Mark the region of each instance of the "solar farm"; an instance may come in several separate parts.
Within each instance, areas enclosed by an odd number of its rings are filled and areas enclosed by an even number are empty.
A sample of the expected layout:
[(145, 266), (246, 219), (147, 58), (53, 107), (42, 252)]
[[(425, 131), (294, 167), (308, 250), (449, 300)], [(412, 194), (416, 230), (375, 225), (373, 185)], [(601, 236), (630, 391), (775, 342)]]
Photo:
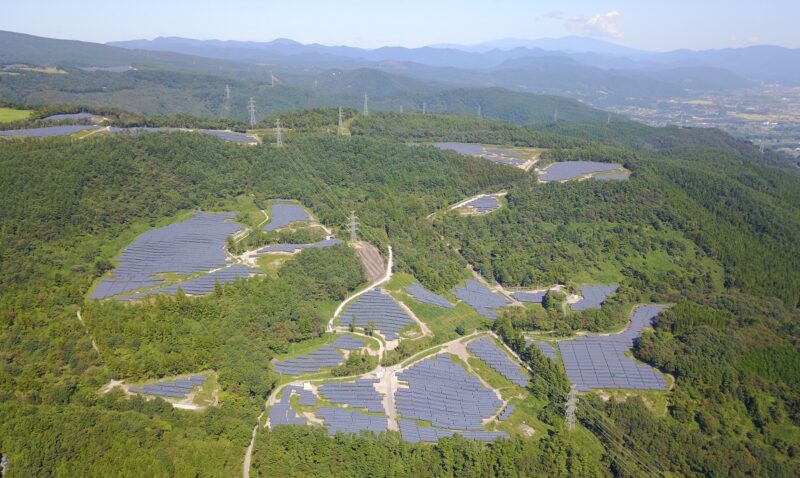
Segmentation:
[(529, 159), (523, 158), (518, 152), (508, 149), (492, 147), (484, 147), (483, 145), (474, 143), (434, 143), (433, 146), (442, 150), (452, 151), (461, 154), (480, 158), (491, 162), (515, 167), (522, 168), (528, 163)]
[(485, 214), (500, 208), (501, 204), (499, 200), (496, 196), (481, 196), (463, 204), (463, 207), (469, 208), (478, 214)]
[(129, 388), (129, 392), (161, 397), (174, 398), (186, 398), (187, 394), (191, 392), (194, 388), (199, 386), (206, 382), (209, 378), (202, 376), (192, 376), (188, 379), (177, 379), (173, 381), (161, 381), (154, 385), (144, 385), (141, 387), (133, 387)]
[(459, 364), (452, 361), (448, 355), (438, 355), (417, 363), (397, 375), (398, 381), (408, 385), (396, 391), (395, 400), (398, 414), (405, 418), (430, 422), (434, 427), (452, 430), (464, 430), (483, 431), (483, 422), (497, 413), (502, 403), (493, 391), (484, 387), (478, 378), (470, 374)]
[(307, 211), (302, 207), (295, 204), (277, 203), (272, 205), (272, 216), (269, 221), (264, 227), (264, 232), (268, 232), (283, 228), (294, 222), (309, 221), (310, 217)]
[(94, 118), (96, 115), (90, 113), (84, 112), (79, 113), (63, 114), (57, 114), (42, 118), (42, 121), (67, 121), (82, 120)]
[(4, 130), (0, 131), (0, 136), (13, 137), (58, 137), (69, 136), (76, 133), (97, 128), (97, 126), (89, 125), (65, 125), (61, 126), (51, 126), (38, 128), (9, 130)]
[(666, 386), (663, 375), (657, 370), (647, 365), (638, 364), (624, 354), (630, 350), (639, 334), (666, 307), (658, 305), (645, 305), (638, 308), (632, 316), (630, 326), (623, 333), (605, 336), (584, 336), (571, 341), (563, 341), (559, 343), (564, 368), (570, 380), (580, 392), (598, 388), (653, 390), (665, 390)]
[(505, 297), (492, 291), (477, 280), (468, 280), (464, 287), (455, 288), (454, 294), (457, 298), (464, 301), (479, 313), (485, 317), (493, 320), (497, 318), (497, 313), (496, 309), (509, 305), (511, 301)]
[(340, 323), (348, 326), (351, 322), (357, 327), (366, 327), (373, 321), (376, 329), (388, 340), (398, 339), (400, 331), (404, 328), (415, 323), (405, 310), (387, 293), (377, 287), (361, 295), (346, 309), (340, 317)]
[(223, 285), (231, 283), (238, 279), (244, 279), (264, 274), (261, 272), (240, 264), (233, 264), (233, 265), (220, 269), (214, 271), (197, 278), (192, 279), (169, 286), (149, 290), (124, 296), (116, 297), (116, 300), (123, 301), (133, 300), (148, 296), (164, 293), (170, 295), (175, 295), (180, 287), (188, 295), (203, 295), (214, 291), (217, 282)]
[[(159, 275), (167, 273), (173, 273), (185, 276), (219, 270), (210, 274), (178, 284), (188, 293), (200, 294), (213, 290), (215, 281), (229, 281), (257, 272), (243, 266), (229, 266), (223, 247), (228, 236), (240, 230), (241, 226), (230, 221), (236, 216), (232, 213), (221, 213), (217, 214), (199, 213), (192, 218), (145, 232), (124, 251), (110, 277), (103, 278), (97, 285), (92, 294), (92, 299), (103, 299), (135, 291), (142, 288), (150, 288), (161, 285), (164, 281)], [(178, 287), (167, 287), (158, 292), (175, 293)]]
[(529, 303), (537, 303), (541, 304), (543, 301), (547, 291), (539, 291), (535, 292), (512, 292), (511, 294), (514, 299), (520, 302)]
[(107, 132), (115, 134), (121, 133), (126, 134), (166, 133), (181, 132), (194, 132), (215, 137), (230, 142), (245, 144), (254, 144), (258, 143), (258, 139), (250, 135), (224, 130), (198, 129), (187, 129), (171, 127), (140, 127), (109, 127)]
[(338, 350), (358, 350), (364, 346), (364, 340), (348, 335), (342, 335), (337, 337), (336, 341), (332, 344), (300, 356), (275, 363), (274, 368), (276, 372), (286, 375), (298, 375), (304, 373), (309, 373), (318, 372), (325, 368), (335, 367), (341, 364), (344, 360), (343, 355)]
[(405, 287), (405, 290), (420, 302), (445, 308), (451, 309), (455, 307), (455, 305), (451, 303), (445, 298), (426, 289), (420, 284), (413, 284)]
[(581, 286), (580, 288), (582, 299), (570, 306), (573, 311), (582, 311), (591, 308), (600, 308), (606, 299), (619, 289), (619, 285), (614, 284), (604, 286), (600, 285), (596, 286)]
[(365, 379), (361, 379), (354, 382), (331, 382), (321, 386), (318, 392), (333, 403), (347, 405), (348, 407), (365, 409), (369, 412), (376, 413), (384, 413), (384, 408), (381, 402), (383, 397), (376, 390), (374, 385), (378, 380)]
[(496, 371), (512, 382), (522, 387), (526, 386), (529, 380), (527, 373), (523, 373), (518, 364), (509, 357), (507, 353), (499, 348), (492, 340), (486, 338), (482, 338), (471, 342), (467, 346), (468, 350), (474, 354)]
[(574, 179), (587, 175), (596, 173), (616, 171), (620, 170), (622, 166), (618, 164), (589, 161), (568, 161), (554, 163), (538, 173), (540, 181), (562, 181)]

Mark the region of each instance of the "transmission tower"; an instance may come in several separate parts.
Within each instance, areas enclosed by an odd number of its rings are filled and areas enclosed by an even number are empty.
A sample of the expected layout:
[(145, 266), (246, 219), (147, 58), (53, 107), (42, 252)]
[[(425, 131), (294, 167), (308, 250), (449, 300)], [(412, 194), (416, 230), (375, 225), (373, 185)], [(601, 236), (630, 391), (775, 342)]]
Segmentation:
[(610, 120), (611, 118), (610, 113), (608, 113), (607, 118), (607, 123), (605, 124), (610, 125)]
[(404, 113), (404, 109), (403, 105), (400, 105), (400, 109), (399, 110), (401, 114)]
[(565, 406), (565, 418), (567, 429), (570, 430), (574, 429), (576, 421), (577, 399), (577, 391), (576, 387), (572, 384)]
[(271, 85), (270, 85), (273, 89), (275, 85), (275, 77), (271, 69), (270, 71), (270, 75)]
[(254, 99), (253, 97), (250, 97), (248, 104), (248, 110), (250, 114), (250, 124), (253, 128), (256, 124), (256, 111)]
[(364, 100), (363, 111), (363, 115), (366, 116), (369, 114), (368, 101), (368, 97), (367, 93), (364, 93)]
[(357, 222), (357, 218), (355, 214), (355, 211), (351, 211), (350, 214), (348, 227), (350, 235), (350, 241), (354, 243), (357, 239), (357, 229), (358, 231)]
[(281, 119), (277, 118), (275, 124), (276, 147), (281, 148), (284, 146), (283, 141), (282, 129), (281, 126), (280, 120)]
[(344, 135), (343, 116), (343, 114), (342, 107), (338, 107), (338, 133), (340, 136)]
[(481, 106), (479, 103), (477, 106), (477, 115), (478, 117), (482, 117), (482, 111)]
[(426, 114), (427, 106), (426, 102), (424, 101), (423, 100), (422, 107), (422, 114), (424, 115)]
[(554, 122), (558, 122), (558, 111), (557, 106), (554, 110)]
[(226, 118), (230, 116), (230, 86), (226, 85), (225, 89), (225, 93), (223, 105), (222, 110), (222, 118)]

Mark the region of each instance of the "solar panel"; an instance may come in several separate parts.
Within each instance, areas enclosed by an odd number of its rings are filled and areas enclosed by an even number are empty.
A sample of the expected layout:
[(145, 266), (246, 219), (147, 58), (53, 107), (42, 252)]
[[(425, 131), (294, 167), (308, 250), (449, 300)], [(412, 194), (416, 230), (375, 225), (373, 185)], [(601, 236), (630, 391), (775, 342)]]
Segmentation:
[(330, 435), (334, 435), (339, 432), (346, 433), (359, 433), (365, 431), (370, 431), (375, 433), (379, 433), (388, 429), (388, 417), (382, 416), (368, 415), (358, 411), (350, 409), (335, 407), (321, 407), (316, 411), (316, 416), (322, 419)]
[(520, 302), (531, 303), (542, 303), (547, 291), (539, 291), (535, 292), (514, 292), (510, 295)]
[(0, 131), (0, 136), (29, 137), (51, 137), (68, 136), (78, 132), (97, 128), (97, 126), (89, 125), (64, 125), (62, 126), (53, 126), (27, 129), (7, 130)]
[(275, 363), (274, 370), (279, 373), (286, 375), (297, 375), (303, 373), (316, 372), (324, 368), (336, 367), (341, 364), (344, 360), (343, 356), (338, 352), (338, 349), (356, 350), (363, 347), (364, 341), (349, 335), (342, 335), (332, 344), (300, 356)]
[(363, 294), (353, 301), (342, 314), (340, 320), (341, 324), (348, 325), (352, 322), (358, 327), (367, 327), (370, 321), (374, 322), (376, 329), (388, 340), (398, 339), (400, 330), (415, 322), (412, 318), (405, 312), (391, 296), (377, 287)]
[(484, 387), (476, 377), (466, 372), (464, 368), (445, 355), (438, 355), (417, 363), (397, 375), (398, 380), (408, 384), (408, 388), (398, 388), (395, 393), (395, 402), (398, 414), (404, 418), (429, 421), (435, 427), (453, 430), (483, 430), (482, 421), (494, 415), (502, 404), (493, 391)]
[(419, 284), (411, 284), (404, 289), (416, 299), (421, 302), (445, 308), (453, 308), (456, 306), (448, 301), (448, 300), (441, 296), (429, 291)]
[(57, 114), (49, 116), (42, 118), (42, 121), (54, 121), (77, 120), (90, 119), (96, 116), (95, 114), (84, 112), (79, 113), (63, 114)]
[(500, 202), (496, 196), (481, 196), (464, 204), (464, 207), (472, 208), (477, 214), (482, 214), (494, 211), (500, 207)]
[(559, 343), (562, 359), (566, 373), (578, 390), (585, 391), (594, 388), (619, 388), (623, 389), (662, 390), (667, 388), (662, 373), (648, 365), (638, 364), (624, 354), (630, 349), (643, 328), (647, 326), (666, 307), (658, 305), (645, 305), (637, 308), (632, 316), (629, 327), (623, 333), (606, 336), (585, 336), (572, 341), (563, 341)]
[(332, 238), (322, 240), (315, 243), (305, 244), (293, 244), (289, 243), (279, 244), (272, 244), (259, 249), (254, 254), (258, 256), (268, 253), (275, 253), (279, 252), (288, 253), (292, 253), (296, 251), (308, 249), (319, 249), (331, 247), (343, 243), (340, 239)]
[(482, 144), (468, 143), (434, 143), (433, 146), (442, 150), (447, 150), (483, 159), (495, 163), (513, 166), (523, 166), (528, 160), (518, 157), (518, 153), (512, 150), (499, 148), (485, 148)]
[(319, 392), (326, 398), (333, 403), (344, 404), (354, 408), (363, 408), (370, 412), (379, 413), (385, 413), (381, 394), (376, 391), (374, 385), (379, 380), (371, 379), (361, 379), (354, 382), (331, 382), (323, 385), (319, 388)]
[(505, 297), (495, 293), (476, 280), (468, 280), (464, 287), (455, 289), (454, 294), (457, 298), (464, 301), (482, 315), (493, 320), (497, 318), (496, 309), (510, 304), (510, 301)]
[(470, 342), (467, 346), (468, 350), (472, 352), (496, 371), (512, 382), (522, 387), (526, 386), (530, 378), (521, 371), (519, 365), (515, 362), (491, 340), (486, 338), (481, 338)]
[(586, 174), (608, 171), (615, 171), (620, 169), (622, 165), (611, 163), (604, 163), (592, 161), (567, 161), (563, 162), (558, 162), (551, 165), (539, 173), (539, 179), (543, 181), (559, 181), (573, 179)]
[[(228, 236), (240, 230), (242, 226), (229, 221), (236, 216), (232, 213), (211, 214), (198, 213), (193, 218), (148, 231), (137, 238), (123, 253), (119, 260), (119, 264), (112, 272), (110, 278), (102, 279), (93, 292), (92, 299), (102, 299), (140, 288), (157, 286), (164, 281), (156, 275), (169, 272), (186, 275), (204, 272), (226, 266), (227, 258), (223, 248)], [(245, 273), (239, 268), (230, 268), (214, 276), (218, 278)], [(212, 290), (214, 279), (211, 279)]]
[(615, 284), (604, 286), (581, 286), (580, 288), (582, 299), (570, 306), (573, 311), (582, 311), (591, 308), (600, 308), (603, 302), (612, 294), (619, 289), (619, 286)]
[(265, 225), (263, 231), (268, 232), (273, 231), (287, 226), (293, 222), (304, 221), (308, 221), (310, 218), (305, 209), (299, 205), (293, 204), (278, 203), (272, 205), (272, 216), (269, 223)]
[(175, 295), (180, 287), (188, 295), (202, 295), (214, 291), (217, 282), (223, 285), (231, 283), (240, 278), (245, 279), (257, 275), (263, 275), (263, 273), (255, 269), (239, 264), (235, 264), (199, 277), (166, 287), (154, 289), (125, 296), (117, 297), (116, 300), (122, 301), (126, 301), (163, 293), (171, 295)]

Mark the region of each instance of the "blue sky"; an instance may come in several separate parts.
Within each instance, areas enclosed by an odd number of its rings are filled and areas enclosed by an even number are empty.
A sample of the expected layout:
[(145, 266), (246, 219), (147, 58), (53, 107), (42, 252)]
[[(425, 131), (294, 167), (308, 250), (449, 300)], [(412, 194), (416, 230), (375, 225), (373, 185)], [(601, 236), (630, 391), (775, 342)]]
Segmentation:
[(755, 44), (773, 44), (795, 48), (800, 47), (797, 20), (800, 16), (800, 2), (787, 0), (753, 1), (733, 0), (607, 1), (465, 0), (382, 0), (332, 1), (310, 0), (267, 1), (247, 0), (210, 1), (204, 0), (129, 0), (123, 3), (110, 0), (1, 0), (0, 29), (51, 37), (101, 42), (161, 36), (180, 36), (192, 38), (267, 41), (279, 37), (291, 38), (304, 43), (343, 44), (371, 48), (387, 45), (418, 46), (440, 43), (470, 44), (511, 37), (531, 39), (574, 35), (600, 38), (636, 48), (661, 51), (682, 48), (702, 49), (745, 46)]

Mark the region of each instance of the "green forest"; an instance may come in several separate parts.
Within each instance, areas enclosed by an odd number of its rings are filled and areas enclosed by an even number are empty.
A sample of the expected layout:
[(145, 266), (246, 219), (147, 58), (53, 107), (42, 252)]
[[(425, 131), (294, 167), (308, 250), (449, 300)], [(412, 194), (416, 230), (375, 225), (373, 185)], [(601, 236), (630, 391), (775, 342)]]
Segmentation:
[[(648, 127), (618, 119), (610, 123), (544, 122), (522, 126), (497, 120), (439, 115), (347, 112), (350, 136), (337, 136), (333, 108), (292, 112), (284, 149), (274, 147), (268, 131), (264, 143), (250, 148), (191, 133), (2, 141), (0, 148), (0, 451), (10, 462), (7, 476), (138, 476), (225, 477), (241, 475), (244, 453), (266, 398), (280, 380), (270, 361), (297, 347), (325, 339), (325, 326), (335, 304), (367, 282), (350, 246), (302, 252), (265, 277), (240, 280), (204, 297), (164, 297), (127, 305), (87, 300), (89, 289), (139, 234), (197, 211), (231, 211), (242, 196), (263, 210), (275, 197), (298, 200), (343, 239), (350, 210), (358, 214), (361, 238), (384, 250), (392, 246), (396, 271), (410, 274), (430, 290), (446, 294), (468, 277), (468, 264), (489, 281), (509, 288), (618, 282), (620, 290), (603, 308), (572, 314), (556, 306), (503, 311), (491, 327), (535, 372), (523, 403), (541, 425), (532, 437), (517, 436), (487, 444), (452, 436), (433, 444), (408, 444), (397, 434), (329, 437), (320, 427), (280, 426), (257, 433), (250, 476), (502, 477), (511, 476), (796, 476), (800, 460), (800, 175), (783, 158), (716, 131)], [(637, 302), (660, 302), (672, 305), (640, 339), (632, 354), (675, 378), (662, 410), (656, 410), (649, 395), (607, 401), (590, 392), (581, 396), (576, 430), (566, 428), (563, 412), (569, 384), (563, 369), (524, 341), (522, 332), (618, 331)], [(533, 173), (427, 147), (432, 141), (464, 141), (547, 148), (546, 161), (585, 159), (620, 163), (633, 172), (628, 182), (585, 181), (542, 185)], [(129, 398), (119, 391), (99, 392), (111, 380), (143, 380), (213, 369), (219, 376), (221, 405), (200, 412), (179, 410), (160, 399)], [(507, 190), (505, 207), (485, 216), (461, 216), (446, 209), (467, 196)], [(353, 357), (338, 373), (374, 366), (367, 357)], [(120, 112), (117, 121), (176, 121), (148, 118)], [(253, 245), (281, 238), (254, 234)], [(151, 71), (134, 78), (145, 83)]]

